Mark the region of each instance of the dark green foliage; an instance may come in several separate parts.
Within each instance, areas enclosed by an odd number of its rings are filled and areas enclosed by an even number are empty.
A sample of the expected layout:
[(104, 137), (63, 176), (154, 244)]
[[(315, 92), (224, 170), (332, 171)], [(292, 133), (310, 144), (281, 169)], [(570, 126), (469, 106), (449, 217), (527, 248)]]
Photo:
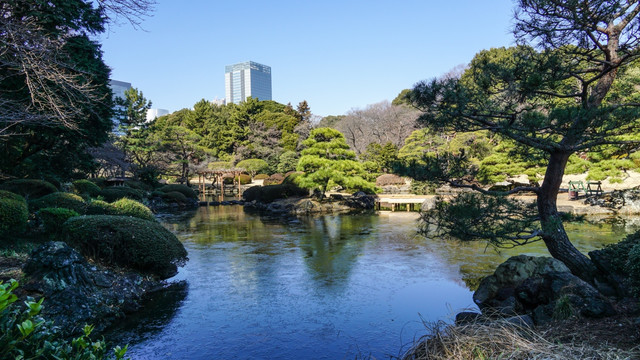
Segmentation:
[(42, 224), (45, 231), (46, 232), (53, 235), (59, 234), (62, 228), (62, 225), (70, 218), (75, 217), (80, 215), (79, 213), (73, 210), (68, 209), (59, 207), (60, 208), (47, 208), (49, 207), (40, 209), (36, 214), (36, 217)]
[(10, 191), (20, 195), (27, 199), (35, 199), (59, 191), (56, 187), (47, 181), (34, 179), (16, 179), (5, 182), (0, 185), (0, 189)]
[(90, 196), (94, 198), (98, 196), (100, 191), (100, 187), (93, 182), (85, 179), (80, 180), (73, 181), (73, 189), (74, 193), (81, 195), (85, 194)]
[(162, 197), (165, 202), (171, 203), (182, 204), (186, 204), (189, 200), (183, 193), (175, 191), (171, 191), (166, 193), (165, 194), (164, 192)]
[(606, 258), (612, 259), (614, 261), (611, 265), (615, 273), (628, 275), (628, 279), (633, 291), (636, 296), (640, 296), (640, 231), (637, 231), (616, 244), (608, 245), (602, 250), (605, 254)]
[(36, 211), (43, 208), (64, 208), (73, 210), (80, 214), (84, 214), (86, 211), (87, 205), (83, 199), (79, 196), (74, 194), (61, 192), (57, 192), (42, 197), (38, 199), (29, 202), (30, 211)]
[(300, 176), (301, 176), (305, 173), (294, 171), (285, 174), (284, 178), (282, 182), (284, 184), (292, 184), (297, 185), (297, 182)]
[(164, 279), (174, 275), (177, 271), (177, 266), (187, 260), (187, 253), (182, 244), (173, 234), (158, 223), (137, 218), (124, 216), (93, 215), (71, 218), (64, 225), (65, 240), (86, 256), (99, 260), (107, 264), (112, 264), (129, 267), (145, 273), (154, 274)]
[(0, 220), (0, 238), (14, 232), (20, 232), (26, 227), (29, 215), (27, 205), (24, 198), (18, 199), (10, 195), (5, 197), (0, 194)]
[(111, 204), (107, 203), (106, 201), (98, 200), (93, 200), (87, 204), (86, 214), (89, 215), (107, 215), (111, 214), (112, 208)]
[(410, 188), (410, 193), (418, 195), (427, 195), (434, 194), (439, 185), (438, 183), (429, 181), (424, 181), (412, 180)]
[(25, 198), (22, 196), (13, 192), (8, 191), (4, 190), (0, 190), (0, 199), (6, 199), (18, 201), (25, 201)]
[(106, 343), (102, 340), (94, 340), (89, 338), (94, 326), (84, 326), (82, 335), (70, 341), (63, 339), (56, 329), (52, 321), (48, 321), (40, 315), (44, 298), (36, 302), (29, 296), (24, 303), (24, 309), (13, 304), (19, 299), (13, 292), (18, 286), (18, 282), (12, 279), (6, 284), (0, 283), (0, 358), (5, 359), (99, 359), (114, 358), (118, 360), (123, 359), (128, 347), (123, 348), (116, 346), (111, 357)]
[(153, 214), (150, 209), (143, 204), (137, 201), (125, 198), (122, 198), (111, 204), (112, 212), (109, 214), (115, 215), (130, 216), (146, 220), (155, 221), (155, 218)]
[(198, 198), (196, 193), (192, 188), (185, 185), (179, 184), (172, 184), (168, 185), (165, 185), (157, 190), (161, 191), (165, 193), (173, 192), (177, 192), (181, 193), (187, 198), (193, 199), (197, 199)]
[(143, 191), (148, 191), (152, 190), (152, 186), (149, 185), (141, 181), (131, 180), (129, 180), (125, 182), (125, 186), (135, 189)]
[(143, 199), (143, 192), (139, 190), (123, 186), (106, 187), (100, 191), (99, 196), (103, 197), (107, 202), (113, 202), (119, 199), (123, 198), (127, 198), (140, 201)]
[(254, 201), (266, 203), (269, 203), (279, 199), (284, 199), (290, 197), (302, 197), (308, 195), (308, 190), (299, 187), (293, 184), (278, 184), (280, 185), (258, 186), (252, 187), (244, 191), (243, 198), (247, 201)]

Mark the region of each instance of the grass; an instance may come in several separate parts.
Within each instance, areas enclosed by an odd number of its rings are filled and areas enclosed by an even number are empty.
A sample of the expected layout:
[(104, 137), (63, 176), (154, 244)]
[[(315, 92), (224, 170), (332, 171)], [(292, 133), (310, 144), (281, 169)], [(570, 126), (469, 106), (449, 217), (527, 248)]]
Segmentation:
[(430, 323), (426, 324), (429, 335), (422, 338), (401, 358), (405, 360), (466, 360), (470, 359), (479, 360), (498, 359), (503, 360), (546, 359), (550, 360), (579, 359), (583, 360), (594, 359), (612, 360), (616, 359), (640, 359), (640, 350), (636, 349), (624, 351), (616, 348), (608, 347), (602, 343), (583, 344), (561, 343), (551, 341), (542, 333), (530, 328), (524, 328), (502, 321), (496, 321), (489, 323), (476, 323), (461, 325), (452, 325), (442, 322)]

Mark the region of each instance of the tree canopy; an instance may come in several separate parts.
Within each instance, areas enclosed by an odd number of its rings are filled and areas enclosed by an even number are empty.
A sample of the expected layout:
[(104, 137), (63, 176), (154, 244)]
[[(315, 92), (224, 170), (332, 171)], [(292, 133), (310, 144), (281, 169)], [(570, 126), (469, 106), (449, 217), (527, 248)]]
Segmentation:
[[(515, 35), (520, 45), (514, 47), (485, 50), (477, 54), (461, 76), (419, 82), (408, 96), (411, 102), (423, 111), (418, 121), (428, 128), (456, 132), (486, 130), (512, 142), (515, 151), (533, 161), (542, 159), (546, 168), (542, 185), (516, 188), (508, 193), (494, 194), (484, 191), (469, 179), (450, 179), (451, 183), (481, 191), (488, 195), (499, 195), (497, 200), (481, 197), (464, 196), (447, 203), (442, 202), (430, 213), (424, 216), (425, 223), (443, 230), (458, 228), (458, 235), (465, 239), (492, 239), (498, 244), (519, 244), (542, 239), (553, 256), (562, 261), (577, 275), (591, 282), (598, 272), (592, 262), (570, 244), (555, 203), (570, 155), (580, 152), (600, 152), (610, 146), (638, 146), (640, 138), (628, 138), (640, 128), (640, 112), (633, 92), (617, 91), (626, 87), (620, 76), (630, 71), (640, 54), (639, 44), (640, 38), (639, 1), (574, 1), (520, 0), (516, 12)], [(528, 207), (503, 196), (523, 191), (533, 192), (537, 197), (536, 212), (528, 211)], [(466, 219), (475, 217), (477, 226), (469, 227)], [(489, 208), (493, 208), (498, 216), (486, 217)], [(456, 207), (466, 211), (453, 211)]]

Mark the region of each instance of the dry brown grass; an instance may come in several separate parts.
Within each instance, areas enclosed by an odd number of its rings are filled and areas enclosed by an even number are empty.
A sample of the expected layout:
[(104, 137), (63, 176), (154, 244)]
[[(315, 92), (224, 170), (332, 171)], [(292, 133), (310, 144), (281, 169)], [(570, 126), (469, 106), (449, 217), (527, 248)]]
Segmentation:
[(430, 335), (423, 337), (403, 356), (402, 360), (480, 360), (497, 359), (504, 360), (511, 359), (515, 360), (534, 359), (555, 360), (576, 359), (587, 360), (640, 359), (640, 351), (636, 350), (623, 351), (600, 344), (579, 345), (554, 343), (545, 339), (545, 333), (539, 333), (532, 329), (520, 327), (503, 321), (498, 321), (487, 324), (480, 323), (463, 325), (452, 325), (442, 322), (426, 324)]

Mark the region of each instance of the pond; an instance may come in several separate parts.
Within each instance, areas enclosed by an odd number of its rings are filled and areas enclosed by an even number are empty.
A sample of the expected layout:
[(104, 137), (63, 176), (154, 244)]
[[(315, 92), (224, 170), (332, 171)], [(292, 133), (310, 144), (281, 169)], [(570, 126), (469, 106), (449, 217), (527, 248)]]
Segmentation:
[[(127, 319), (109, 332), (107, 338), (121, 344), (130, 343), (128, 356), (137, 359), (349, 359), (371, 356), (380, 359), (399, 357), (415, 340), (426, 333), (423, 321), (451, 321), (457, 311), (475, 308), (471, 295), (480, 278), (492, 272), (496, 266), (510, 256), (520, 253), (538, 255), (547, 253), (542, 243), (498, 253), (481, 243), (466, 243), (427, 239), (416, 234), (416, 213), (391, 213), (348, 215), (329, 215), (301, 218), (276, 218), (245, 212), (241, 206), (202, 207), (184, 214), (162, 216), (161, 221), (178, 236), (188, 250), (190, 260), (171, 281), (173, 285), (154, 296), (141, 313)], [(572, 238), (581, 250), (588, 251), (618, 240), (637, 227), (624, 222), (566, 225)]]

